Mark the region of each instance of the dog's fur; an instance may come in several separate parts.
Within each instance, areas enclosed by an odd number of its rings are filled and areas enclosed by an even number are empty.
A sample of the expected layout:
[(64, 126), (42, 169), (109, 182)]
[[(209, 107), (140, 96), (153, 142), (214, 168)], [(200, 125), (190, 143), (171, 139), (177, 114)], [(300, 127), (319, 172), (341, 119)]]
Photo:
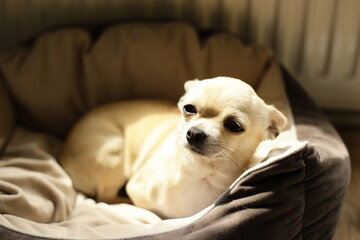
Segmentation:
[(208, 206), (227, 189), (232, 182), (248, 167), (249, 160), (261, 141), (275, 138), (286, 122), (284, 115), (272, 106), (265, 104), (250, 86), (240, 80), (226, 77), (219, 77), (214, 79), (189, 81), (185, 83), (185, 94), (178, 103), (178, 107), (169, 103), (154, 101), (127, 101), (103, 106), (91, 112), (74, 128), (66, 142), (60, 158), (61, 163), (72, 179), (76, 188), (85, 193), (96, 197), (98, 201), (115, 202), (121, 200), (117, 196), (119, 190), (126, 184), (126, 191), (133, 203), (138, 206), (151, 210), (165, 218), (185, 217), (193, 214)]

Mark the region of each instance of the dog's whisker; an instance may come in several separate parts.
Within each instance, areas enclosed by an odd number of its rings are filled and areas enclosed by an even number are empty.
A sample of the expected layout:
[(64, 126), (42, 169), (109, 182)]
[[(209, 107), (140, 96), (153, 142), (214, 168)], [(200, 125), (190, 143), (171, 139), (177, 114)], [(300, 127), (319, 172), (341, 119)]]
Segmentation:
[(249, 155), (251, 153), (245, 153), (241, 152), (237, 149), (230, 145), (224, 142), (223, 142), (217, 146), (217, 149), (220, 153), (220, 155), (224, 155), (225, 157), (225, 159), (229, 159), (236, 167), (236, 168), (240, 170), (241, 168), (239, 165), (239, 159), (242, 159)]
[(196, 173), (199, 174), (201, 173), (201, 169), (203, 168), (204, 163), (203, 159), (199, 159), (199, 163), (197, 165), (196, 169)]
[(219, 152), (218, 157), (216, 158), (228, 159), (236, 165), (237, 168), (237, 160), (235, 156), (234, 155), (233, 151), (227, 147), (222, 145), (218, 145), (220, 146), (215, 147), (215, 151)]

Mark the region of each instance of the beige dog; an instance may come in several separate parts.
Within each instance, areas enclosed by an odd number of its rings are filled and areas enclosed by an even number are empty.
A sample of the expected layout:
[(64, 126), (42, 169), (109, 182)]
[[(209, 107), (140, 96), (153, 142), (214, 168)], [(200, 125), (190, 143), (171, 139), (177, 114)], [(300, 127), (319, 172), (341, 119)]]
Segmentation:
[(61, 157), (61, 163), (72, 179), (76, 188), (100, 201), (115, 202), (119, 200), (117, 196), (119, 189), (126, 184), (126, 192), (135, 205), (148, 209), (166, 218), (172, 218), (189, 216), (201, 210), (209, 205), (226, 190), (229, 186), (248, 166), (250, 158), (261, 141), (274, 138), (279, 134), (279, 130), (285, 125), (286, 119), (280, 112), (260, 99), (249, 85), (239, 80), (225, 77), (200, 81), (196, 80), (185, 82), (185, 94), (178, 103), (178, 108), (170, 103), (151, 101), (129, 101), (107, 105), (96, 109), (88, 114), (73, 130), (65, 144)]

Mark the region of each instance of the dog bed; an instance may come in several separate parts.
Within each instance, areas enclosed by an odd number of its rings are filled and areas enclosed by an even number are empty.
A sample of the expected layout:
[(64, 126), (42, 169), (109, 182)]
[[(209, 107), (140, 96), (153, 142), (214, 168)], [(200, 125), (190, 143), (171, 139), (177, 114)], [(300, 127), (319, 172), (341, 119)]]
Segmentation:
[[(1, 117), (0, 134), (0, 239), (9, 239), (169, 239), (331, 239), (334, 232), (350, 175), (349, 161), (346, 148), (330, 123), (285, 70), (277, 64), (269, 50), (253, 45), (245, 45), (237, 38), (224, 34), (215, 34), (202, 39), (194, 28), (185, 24), (170, 23), (166, 24), (130, 24), (113, 26), (100, 33), (95, 34), (83, 29), (64, 29), (42, 35), (32, 43), (14, 52), (0, 57), (0, 113)], [(259, 146), (254, 156), (263, 162), (245, 171), (213, 204), (193, 216), (176, 219), (161, 219), (151, 212), (131, 205), (98, 203), (75, 191), (69, 178), (56, 161), (59, 150), (67, 134), (78, 119), (95, 106), (119, 100), (137, 98), (164, 98), (176, 102), (183, 92), (183, 82), (192, 79), (203, 79), (217, 76), (228, 76), (241, 79), (251, 84), (266, 102), (274, 105), (288, 117), (288, 125), (275, 141), (265, 142)]]

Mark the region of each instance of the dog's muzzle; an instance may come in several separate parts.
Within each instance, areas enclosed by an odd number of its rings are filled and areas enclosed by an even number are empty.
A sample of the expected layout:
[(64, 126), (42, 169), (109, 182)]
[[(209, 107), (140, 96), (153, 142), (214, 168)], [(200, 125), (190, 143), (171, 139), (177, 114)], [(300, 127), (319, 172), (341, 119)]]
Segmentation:
[(191, 149), (200, 154), (204, 154), (204, 144), (207, 138), (207, 135), (200, 129), (196, 127), (192, 127), (187, 131), (186, 136), (187, 141), (189, 144)]

